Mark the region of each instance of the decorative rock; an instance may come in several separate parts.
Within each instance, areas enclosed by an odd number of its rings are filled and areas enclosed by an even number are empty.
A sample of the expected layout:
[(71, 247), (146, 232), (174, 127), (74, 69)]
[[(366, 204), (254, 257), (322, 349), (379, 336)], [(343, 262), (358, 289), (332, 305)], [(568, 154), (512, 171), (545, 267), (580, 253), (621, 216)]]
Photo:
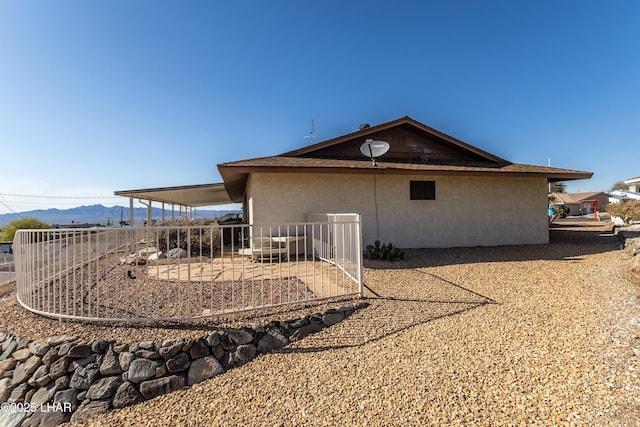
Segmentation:
[(16, 350), (12, 355), (12, 357), (20, 362), (23, 362), (33, 355), (29, 349), (25, 348), (20, 350)]
[(190, 348), (189, 352), (192, 359), (196, 359), (204, 357), (210, 354), (209, 348), (203, 339), (196, 339)]
[(52, 380), (48, 374), (48, 367), (45, 365), (41, 365), (34, 373), (27, 383), (33, 387), (40, 387), (47, 384)]
[(235, 367), (240, 366), (250, 361), (256, 357), (257, 353), (256, 347), (252, 344), (245, 344), (237, 347), (236, 351), (230, 354), (229, 359), (229, 366)]
[(83, 368), (78, 368), (74, 373), (71, 379), (70, 383), (70, 387), (77, 390), (87, 390), (95, 380), (99, 374), (99, 366), (96, 363), (90, 364)]
[(68, 388), (68, 387), (70, 383), (70, 377), (65, 375), (55, 380), (55, 384), (57, 389), (60, 390)]
[(135, 356), (133, 353), (129, 352), (121, 352), (119, 355), (119, 362), (120, 366), (123, 371), (127, 371), (129, 369), (131, 361), (135, 360)]
[(207, 345), (211, 347), (216, 347), (214, 346), (220, 345), (220, 337), (218, 333), (213, 333), (215, 334), (210, 334), (206, 339)]
[(321, 323), (311, 323), (311, 324), (304, 326), (300, 328), (291, 336), (290, 340), (293, 341), (302, 339), (307, 336), (314, 333), (321, 331), (325, 326)]
[(123, 343), (118, 343), (120, 344), (114, 344), (113, 347), (114, 351), (119, 354), (122, 352), (127, 350), (128, 349), (128, 345)]
[(218, 375), (224, 371), (221, 365), (216, 358), (211, 356), (199, 359), (196, 359), (191, 365), (188, 372), (187, 384), (192, 385), (207, 379), (213, 378), (214, 376)]
[(155, 374), (155, 378), (159, 378), (164, 376), (167, 374), (168, 370), (165, 364), (160, 364), (157, 368), (156, 366)]
[(35, 406), (39, 406), (49, 401), (54, 397), (56, 390), (54, 382), (49, 384), (43, 387), (39, 387), (32, 396), (30, 400), (31, 405)]
[(42, 363), (41, 359), (37, 356), (33, 355), (23, 363), (18, 363), (14, 371), (13, 378), (13, 383), (16, 384), (21, 383), (27, 380), (38, 368)]
[(86, 394), (86, 398), (93, 400), (100, 400), (105, 398), (112, 397), (118, 388), (123, 382), (120, 376), (113, 376), (109, 377), (102, 378), (91, 385)]
[(21, 424), (21, 427), (43, 427), (56, 426), (68, 422), (71, 416), (71, 412), (65, 412), (62, 407), (52, 410), (37, 410)]
[(50, 348), (47, 352), (42, 358), (44, 365), (49, 366), (54, 362), (60, 358), (58, 351), (54, 348)]
[(92, 363), (96, 363), (97, 362), (97, 358), (95, 354), (92, 354), (88, 356), (78, 360), (72, 361), (69, 366), (67, 371), (70, 373), (74, 371), (79, 368), (83, 368), (87, 366)]
[(109, 410), (111, 405), (109, 400), (93, 401), (89, 400), (85, 400), (78, 408), (71, 417), (71, 422), (75, 422), (85, 420), (92, 418)]
[(146, 381), (140, 384), (140, 392), (145, 399), (150, 399), (154, 397), (181, 389), (185, 386), (185, 380), (183, 376), (172, 375), (172, 376)]
[(213, 347), (211, 351), (213, 352), (212, 353), (216, 358), (216, 359), (220, 360), (224, 357), (225, 353), (225, 352), (222, 346), (220, 345)]
[(289, 340), (276, 328), (272, 328), (262, 337), (258, 343), (257, 350), (262, 353), (266, 353), (276, 349), (280, 349), (289, 343)]
[(20, 383), (14, 388), (10, 394), (10, 396), (7, 400), (7, 402), (12, 403), (22, 402), (24, 401), (24, 397), (28, 391), (29, 387), (27, 383)]
[(123, 371), (120, 365), (118, 356), (114, 350), (111, 344), (107, 349), (99, 370), (101, 375), (108, 376), (122, 373)]
[(166, 361), (166, 365), (169, 372), (174, 373), (185, 371), (189, 368), (190, 360), (186, 353), (180, 352), (174, 357)]
[(54, 403), (59, 404), (67, 404), (71, 407), (71, 411), (75, 411), (78, 405), (78, 401), (77, 397), (78, 395), (78, 391), (73, 389), (67, 389), (56, 392), (54, 396)]
[(234, 344), (239, 345), (247, 344), (252, 342), (255, 334), (245, 329), (233, 329), (231, 330), (226, 330), (226, 334), (229, 338)]
[(91, 349), (93, 353), (105, 354), (104, 353), (107, 348), (108, 348), (111, 343), (109, 341), (103, 340), (97, 340), (92, 344)]
[(142, 349), (154, 351), (156, 350), (155, 343), (152, 341), (142, 341), (138, 343), (139, 347)]
[(70, 360), (67, 356), (63, 356), (63, 357), (59, 359), (52, 363), (49, 369), (49, 376), (54, 380), (66, 374), (69, 364)]
[(144, 400), (144, 399), (138, 390), (129, 382), (123, 382), (118, 388), (114, 395), (112, 405), (113, 403), (114, 408), (120, 408), (138, 403)]
[(141, 350), (136, 351), (135, 355), (139, 358), (154, 359), (159, 359), (161, 358), (160, 354), (156, 351), (148, 350), (141, 349)]
[(343, 312), (333, 312), (331, 313), (326, 313), (326, 314), (322, 316), (322, 322), (327, 326), (331, 326), (340, 322), (344, 319), (345, 316)]
[(2, 361), (0, 361), (0, 376), (1, 376), (7, 371), (12, 370), (16, 367), (17, 363), (17, 359), (10, 358)]
[(155, 376), (155, 370), (159, 363), (151, 360), (145, 359), (135, 359), (130, 365), (127, 374), (128, 381), (135, 383), (140, 383), (145, 380), (151, 378)]
[(167, 257), (170, 258), (182, 258), (187, 257), (188, 254), (187, 251), (181, 248), (172, 248), (174, 249), (170, 249), (167, 253)]
[(70, 349), (67, 355), (71, 358), (83, 358), (88, 356), (92, 354), (92, 350), (90, 345), (84, 344), (79, 344), (81, 345), (76, 345), (70, 348)]
[(75, 344), (66, 342), (61, 344), (57, 347), (58, 349), (58, 354), (61, 356), (63, 356), (67, 355), (70, 349), (70, 348)]
[(165, 360), (170, 359), (176, 355), (180, 352), (184, 344), (183, 340), (179, 340), (176, 342), (170, 343), (162, 346), (158, 351), (160, 356)]
[(7, 346), (6, 347), (0, 356), (0, 361), (2, 361), (6, 359), (13, 353), (17, 346), (17, 343), (12, 339), (10, 339), (8, 345), (6, 340), (4, 344), (3, 343), (3, 348), (5, 344)]
[(28, 344), (28, 348), (31, 353), (37, 356), (41, 357), (45, 355), (49, 349), (50, 348), (46, 340), (36, 340), (38, 341), (33, 341)]
[(298, 329), (308, 324), (308, 320), (306, 316), (305, 317), (295, 320), (288, 322), (290, 328), (293, 329)]
[(6, 402), (11, 394), (11, 393), (15, 387), (12, 383), (10, 378), (2, 378), (4, 379), (0, 379), (0, 402)]
[(47, 341), (48, 345), (52, 347), (58, 346), (64, 343), (70, 343), (77, 340), (77, 336), (66, 335), (62, 335), (64, 336), (56, 336), (50, 337)]
[(28, 413), (24, 411), (0, 411), (0, 426), (20, 426), (23, 420)]

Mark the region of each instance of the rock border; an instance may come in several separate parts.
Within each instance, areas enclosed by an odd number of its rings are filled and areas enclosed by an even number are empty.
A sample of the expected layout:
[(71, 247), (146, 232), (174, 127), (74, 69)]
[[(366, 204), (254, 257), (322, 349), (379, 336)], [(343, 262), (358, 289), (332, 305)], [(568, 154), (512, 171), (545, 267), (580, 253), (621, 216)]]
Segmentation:
[(627, 255), (631, 261), (631, 270), (636, 273), (640, 273), (640, 225), (630, 225), (632, 226), (618, 227), (617, 226), (615, 231), (621, 242), (621, 247)]
[(0, 414), (0, 425), (23, 426), (53, 425), (85, 420), (115, 408), (121, 408), (193, 385), (216, 376), (228, 370), (242, 365), (262, 354), (271, 352), (342, 321), (357, 310), (369, 306), (365, 301), (353, 305), (332, 309), (298, 318), (270, 322), (266, 325), (215, 330), (211, 334), (194, 339), (170, 339), (162, 341), (141, 341), (127, 344), (104, 340), (81, 341), (77, 336), (54, 336), (44, 339), (28, 340), (0, 331), (0, 401), (3, 405)]

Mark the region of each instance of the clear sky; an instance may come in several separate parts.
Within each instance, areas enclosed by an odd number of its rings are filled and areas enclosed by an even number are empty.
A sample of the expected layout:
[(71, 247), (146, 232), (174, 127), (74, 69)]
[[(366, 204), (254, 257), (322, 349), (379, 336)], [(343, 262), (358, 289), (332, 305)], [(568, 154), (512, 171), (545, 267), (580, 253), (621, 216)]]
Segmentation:
[(317, 142), (355, 131), (361, 123), (378, 124), (407, 115), (425, 124), (515, 163), (553, 166), (594, 172), (593, 179), (567, 183), (568, 191), (605, 191), (618, 181), (640, 175), (640, 1), (602, 1), (564, 0), (338, 1), (272, 1), (0, 0), (0, 213), (53, 207), (66, 208), (87, 204), (128, 204), (126, 199), (113, 197), (113, 191), (220, 182), (217, 163), (277, 154), (307, 145), (311, 119), (315, 121)]

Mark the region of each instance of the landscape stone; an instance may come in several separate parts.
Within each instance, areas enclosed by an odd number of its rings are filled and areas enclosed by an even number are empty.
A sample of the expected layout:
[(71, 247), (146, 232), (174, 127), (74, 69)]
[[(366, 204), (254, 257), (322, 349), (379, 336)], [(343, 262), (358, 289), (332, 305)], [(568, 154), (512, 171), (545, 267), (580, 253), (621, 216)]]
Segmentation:
[(45, 427), (56, 426), (68, 422), (71, 416), (71, 412), (66, 412), (59, 410), (39, 410), (34, 412), (31, 416), (25, 419), (20, 426), (23, 427)]
[(49, 369), (49, 376), (54, 380), (66, 374), (69, 365), (70, 359), (66, 356), (64, 356), (52, 363)]
[(45, 355), (49, 349), (51, 347), (48, 345), (46, 340), (37, 340), (29, 343), (28, 347), (29, 351), (33, 354), (41, 357)]
[(108, 348), (111, 343), (109, 341), (103, 340), (96, 340), (96, 341), (92, 343), (91, 348), (92, 352), (95, 353), (103, 354), (107, 348)]
[(8, 344), (6, 340), (3, 346), (6, 345), (6, 347), (0, 356), (0, 361), (2, 361), (8, 358), (13, 353), (17, 346), (17, 343), (11, 338)]
[(253, 342), (254, 334), (245, 329), (233, 329), (228, 331), (227, 329), (226, 334), (229, 338), (234, 344), (239, 345), (247, 344)]
[(344, 319), (344, 315), (345, 316), (343, 312), (330, 312), (332, 313), (327, 313), (322, 316), (322, 322), (327, 326), (331, 326), (340, 322)]
[(139, 358), (156, 359), (160, 359), (161, 357), (158, 351), (141, 349), (137, 351), (136, 351), (135, 355)]
[(287, 345), (289, 342), (288, 338), (285, 337), (278, 328), (271, 328), (258, 342), (257, 350), (261, 353), (266, 353), (276, 349), (279, 349)]
[(12, 355), (12, 357), (20, 362), (23, 362), (33, 355), (29, 349), (25, 348), (20, 350), (16, 350)]
[(57, 389), (60, 390), (68, 388), (68, 387), (70, 383), (70, 377), (67, 375), (60, 377), (55, 380), (55, 384)]
[(54, 348), (50, 348), (47, 352), (42, 358), (44, 365), (49, 366), (54, 362), (60, 358), (58, 351)]
[(68, 372), (72, 372), (79, 368), (83, 368), (87, 366), (92, 363), (96, 363), (97, 362), (97, 358), (95, 354), (90, 354), (90, 355), (81, 359), (76, 360), (72, 361), (71, 362), (67, 370)]
[(154, 397), (181, 389), (185, 386), (185, 379), (181, 376), (173, 375), (166, 377), (146, 381), (140, 384), (140, 394), (146, 399), (150, 399)]
[(81, 344), (71, 347), (67, 355), (71, 358), (84, 358), (91, 355), (92, 354), (92, 350), (90, 345), (86, 344)]
[(61, 404), (67, 403), (71, 404), (71, 410), (74, 411), (78, 408), (78, 401), (77, 397), (78, 395), (78, 391), (73, 389), (65, 389), (56, 392), (54, 396), (54, 403), (63, 403)]
[(83, 368), (79, 368), (76, 370), (71, 378), (70, 387), (77, 390), (87, 390), (99, 375), (99, 367), (96, 363), (92, 363)]
[(112, 397), (118, 388), (123, 382), (120, 376), (113, 376), (109, 377), (102, 378), (91, 385), (86, 394), (86, 398), (93, 400), (100, 400), (108, 397)]
[(0, 379), (0, 402), (6, 402), (11, 394), (12, 390), (16, 387), (12, 384), (12, 382), (10, 378), (2, 378), (4, 379)]
[(12, 358), (9, 358), (2, 361), (0, 361), (0, 375), (4, 374), (4, 372), (11, 370), (13, 370), (16, 366), (18, 361), (17, 360)]
[(163, 345), (158, 351), (160, 356), (165, 360), (172, 358), (181, 351), (184, 344), (182, 340), (174, 342), (167, 345)]
[(223, 368), (216, 358), (212, 356), (202, 358), (194, 360), (189, 368), (187, 381), (188, 385), (192, 385), (213, 377), (223, 372)]
[(125, 351), (120, 353), (118, 358), (120, 366), (123, 371), (127, 371), (129, 368), (130, 364), (134, 359), (135, 361), (135, 356), (134, 354), (130, 352)]
[(26, 361), (22, 363), (18, 363), (14, 371), (13, 377), (13, 381), (15, 384), (24, 382), (35, 372), (42, 363), (41, 358), (37, 356), (33, 355), (26, 360)]
[(231, 353), (229, 357), (229, 366), (235, 367), (240, 366), (250, 361), (256, 357), (257, 353), (256, 347), (252, 344), (244, 344), (238, 346), (235, 352)]
[(11, 391), (10, 396), (7, 400), (7, 402), (12, 403), (23, 402), (25, 396), (27, 392), (30, 388), (27, 383), (20, 383)]
[(111, 405), (110, 400), (99, 400), (97, 401), (85, 400), (78, 408), (71, 417), (71, 422), (83, 421), (94, 417), (98, 415), (106, 412), (110, 409)]
[(130, 382), (124, 382), (119, 386), (114, 395), (112, 404), (114, 408), (120, 408), (138, 403), (144, 400), (143, 396), (140, 393)]
[(140, 383), (145, 380), (151, 378), (155, 376), (155, 370), (159, 363), (148, 359), (135, 359), (130, 365), (127, 373), (127, 377), (128, 381), (135, 383)]
[(102, 362), (100, 366), (100, 374), (104, 376), (108, 376), (116, 374), (119, 374), (123, 372), (119, 362), (119, 357), (114, 350), (111, 344), (107, 349)]
[(67, 335), (64, 335), (60, 336), (55, 336), (48, 338), (47, 342), (49, 346), (53, 347), (58, 346), (64, 343), (70, 343), (77, 340), (76, 336)]
[(12, 427), (21, 425), (23, 421), (27, 414), (27, 412), (21, 411), (0, 411), (0, 426)]
[(216, 347), (214, 346), (220, 345), (220, 337), (218, 333), (214, 333), (209, 335), (208, 334), (206, 341), (207, 341), (207, 345), (211, 347)]
[(47, 386), (37, 388), (37, 389), (31, 398), (30, 403), (35, 406), (41, 405), (53, 399), (56, 392), (55, 384), (51, 382)]
[(321, 331), (325, 326), (321, 323), (312, 323), (298, 329), (291, 337), (291, 341), (299, 340), (311, 334)]
[(209, 349), (206, 343), (203, 339), (196, 339), (190, 348), (189, 352), (192, 359), (196, 359), (204, 357), (210, 354)]
[(186, 353), (181, 352), (172, 358), (166, 361), (166, 365), (169, 372), (174, 373), (185, 371), (189, 368), (190, 360)]
[(155, 343), (152, 341), (142, 341), (138, 343), (138, 344), (140, 348), (146, 350), (150, 350), (154, 351), (156, 350)]
[(174, 249), (170, 249), (167, 253), (167, 257), (170, 258), (182, 258), (187, 257), (188, 254), (187, 251), (181, 248), (172, 248)]

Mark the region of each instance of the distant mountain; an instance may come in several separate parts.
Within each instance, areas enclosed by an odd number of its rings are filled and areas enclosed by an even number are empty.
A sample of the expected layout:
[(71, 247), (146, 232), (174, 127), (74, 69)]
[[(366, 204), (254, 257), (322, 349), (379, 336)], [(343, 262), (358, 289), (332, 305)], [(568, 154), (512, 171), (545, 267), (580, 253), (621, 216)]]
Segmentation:
[[(90, 206), (82, 206), (63, 210), (54, 208), (45, 210), (36, 210), (24, 212), (17, 214), (0, 214), (0, 227), (14, 220), (24, 217), (34, 217), (42, 221), (52, 225), (81, 224), (94, 224), (119, 226), (121, 218), (125, 221), (129, 221), (129, 207), (119, 206), (108, 207), (99, 204)], [(195, 210), (195, 218), (218, 218), (230, 213), (241, 213), (237, 210)], [(147, 208), (134, 208), (134, 217), (135, 225), (141, 225), (147, 218)], [(157, 219), (161, 219), (162, 215), (162, 208), (152, 208), (152, 218)], [(165, 209), (165, 218), (171, 218), (171, 209)], [(179, 217), (179, 210), (174, 210), (175, 217)]]

